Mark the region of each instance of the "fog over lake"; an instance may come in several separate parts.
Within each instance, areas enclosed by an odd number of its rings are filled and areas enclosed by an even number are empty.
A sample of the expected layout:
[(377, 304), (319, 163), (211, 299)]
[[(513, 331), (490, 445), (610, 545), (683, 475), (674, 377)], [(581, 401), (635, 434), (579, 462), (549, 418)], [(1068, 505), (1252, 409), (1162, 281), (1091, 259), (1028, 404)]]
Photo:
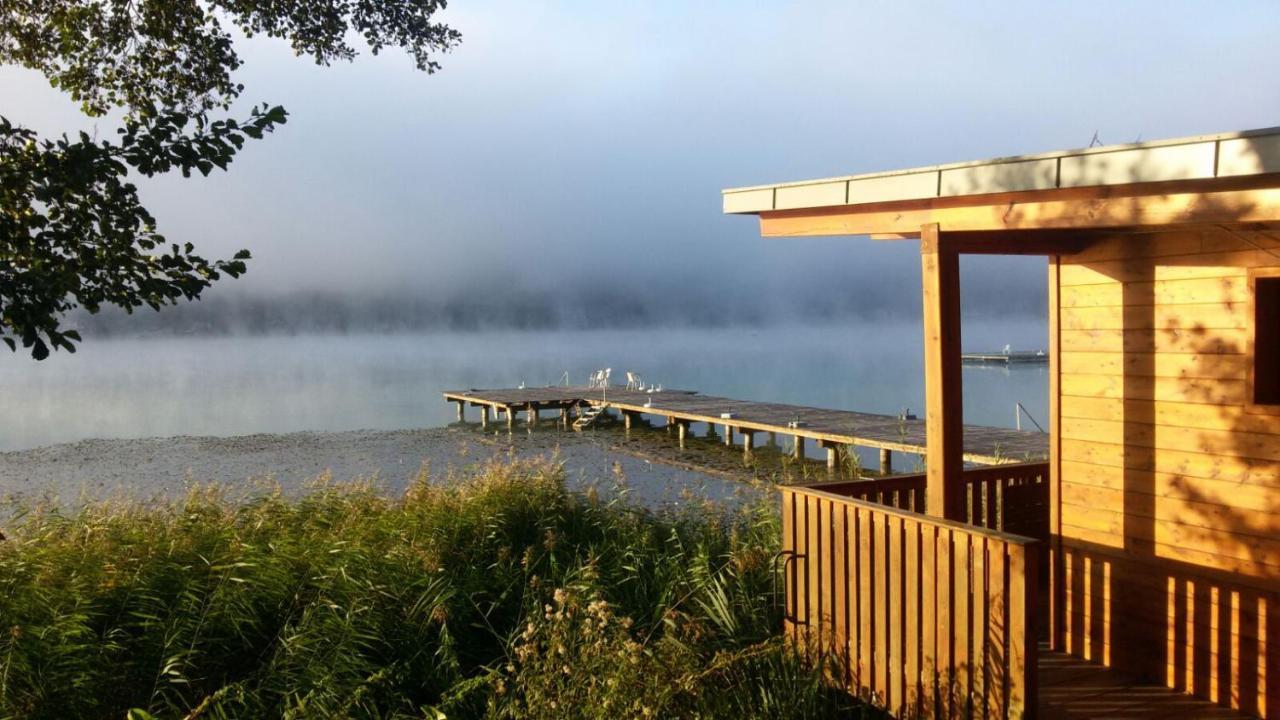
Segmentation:
[[(438, 426), (455, 420), (454, 407), (442, 401), (441, 390), (557, 384), (566, 372), (579, 385), (594, 368), (612, 367), (617, 380), (629, 369), (662, 386), (738, 398), (896, 414), (906, 408), (923, 410), (922, 328), (915, 322), (849, 321), (817, 325), (792, 324), (714, 328), (653, 328), (611, 331), (500, 331), (96, 339), (74, 354), (59, 353), (41, 364), (17, 355), (0, 362), (0, 450), (15, 450), (84, 439), (195, 435), (224, 436), (309, 430), (400, 429)], [(1021, 402), (1043, 423), (1047, 416), (1047, 373), (1043, 365), (1011, 369), (965, 368), (966, 422), (1012, 427), (1015, 402)], [(964, 323), (966, 349), (1043, 348), (1046, 339), (1043, 322), (982, 320)]]

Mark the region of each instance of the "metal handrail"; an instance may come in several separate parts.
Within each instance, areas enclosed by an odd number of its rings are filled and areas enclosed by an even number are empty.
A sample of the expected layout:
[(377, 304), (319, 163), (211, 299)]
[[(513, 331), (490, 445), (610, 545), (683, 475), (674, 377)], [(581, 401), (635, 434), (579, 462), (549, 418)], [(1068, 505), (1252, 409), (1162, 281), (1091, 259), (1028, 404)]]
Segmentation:
[(1015, 417), (1016, 429), (1022, 430), (1021, 421), (1022, 414), (1025, 414), (1035, 427), (1043, 434), (1048, 434), (1044, 429), (1020, 402), (1015, 402)]

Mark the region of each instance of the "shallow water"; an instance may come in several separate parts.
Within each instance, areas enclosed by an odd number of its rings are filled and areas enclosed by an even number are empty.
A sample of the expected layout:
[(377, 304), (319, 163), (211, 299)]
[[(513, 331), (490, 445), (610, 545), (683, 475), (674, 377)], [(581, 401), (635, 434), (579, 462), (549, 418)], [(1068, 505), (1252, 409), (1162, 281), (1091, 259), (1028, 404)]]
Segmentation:
[[(578, 384), (595, 368), (613, 367), (615, 380), (631, 369), (652, 383), (730, 397), (889, 413), (923, 408), (922, 334), (918, 324), (861, 322), (838, 325), (711, 329), (654, 329), (623, 331), (482, 332), (423, 334), (124, 339), (87, 341), (76, 355), (61, 353), (39, 364), (20, 354), (0, 358), (0, 450), (22, 449), (92, 438), (138, 438), (183, 435), (220, 436), (303, 431), (392, 430), (439, 426), (454, 420), (454, 407), (441, 401), (440, 390), (556, 383), (565, 371)], [(1013, 427), (1015, 402), (1022, 402), (1043, 425), (1047, 418), (1047, 371), (1042, 365), (1009, 369), (965, 368), (965, 422)], [(1040, 348), (1046, 343), (1043, 322), (965, 322), (965, 349)]]
[(653, 509), (709, 502), (723, 504), (759, 497), (764, 488), (738, 462), (737, 473), (692, 466), (668, 451), (660, 462), (617, 445), (626, 441), (620, 432), (574, 433), (545, 422), (537, 432), (483, 434), (473, 427), (434, 428), (423, 430), (263, 434), (227, 438), (189, 437), (76, 441), (29, 450), (0, 452), (0, 521), (24, 504), (39, 500), (70, 508), (84, 501), (111, 499), (149, 500), (178, 498), (193, 484), (215, 484), (225, 487), (232, 497), (247, 497), (276, 488), (289, 495), (305, 493), (319, 477), (343, 482), (362, 478), (373, 481), (392, 495), (400, 494), (423, 471), (432, 482), (451, 483), (474, 472), (491, 460), (505, 461), (511, 457), (552, 459), (563, 465), (567, 486), (575, 490), (595, 489), (606, 500), (624, 493), (628, 502)]

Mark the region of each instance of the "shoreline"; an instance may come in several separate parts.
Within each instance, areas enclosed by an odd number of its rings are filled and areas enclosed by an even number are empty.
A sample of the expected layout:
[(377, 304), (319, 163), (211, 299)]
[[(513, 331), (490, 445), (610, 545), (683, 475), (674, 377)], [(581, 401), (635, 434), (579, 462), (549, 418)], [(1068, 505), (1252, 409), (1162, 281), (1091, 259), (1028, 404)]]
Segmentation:
[(735, 473), (712, 466), (702, 467), (639, 448), (623, 447), (610, 432), (585, 434), (559, 431), (491, 435), (457, 425), (403, 430), (308, 431), (289, 433), (264, 433), (226, 437), (186, 435), (127, 439), (92, 439), (0, 453), (0, 497), (11, 505), (43, 500), (65, 506), (116, 498), (140, 500), (172, 499), (194, 484), (214, 483), (226, 486), (232, 493), (252, 494), (275, 482), (287, 494), (302, 494), (313, 480), (327, 473), (336, 481), (376, 478), (392, 493), (399, 493), (425, 468), (434, 482), (468, 472), (486, 460), (510, 457), (556, 456), (564, 464), (567, 484), (574, 489), (594, 488), (609, 495), (625, 487), (631, 501), (650, 507), (707, 500), (722, 501), (760, 493), (760, 487), (747, 472)]

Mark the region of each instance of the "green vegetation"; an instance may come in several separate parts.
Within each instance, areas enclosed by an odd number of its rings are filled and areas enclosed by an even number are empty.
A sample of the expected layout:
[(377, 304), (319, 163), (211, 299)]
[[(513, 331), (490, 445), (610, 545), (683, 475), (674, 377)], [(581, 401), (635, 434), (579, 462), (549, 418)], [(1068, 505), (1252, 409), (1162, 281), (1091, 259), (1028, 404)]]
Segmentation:
[(213, 282), (245, 272), (250, 253), (243, 249), (228, 260), (208, 261), (189, 243), (174, 242), (157, 232), (157, 221), (141, 202), (134, 180), (179, 170), (184, 177), (226, 169), (248, 141), (260, 139), (287, 121), (283, 107), (253, 106), (241, 121), (226, 116), (245, 88), (233, 77), (244, 61), (235, 49), (234, 34), (287, 39), (295, 53), (323, 65), (355, 58), (357, 35), (371, 53), (397, 48), (404, 50), (418, 69), (430, 73), (440, 69), (437, 56), (459, 45), (461, 34), (433, 18), (446, 4), (444, 0), (148, 0), (144, 2), (61, 0), (54, 2), (0, 2), (0, 64), (19, 65), (41, 73), (92, 118), (121, 114), (115, 141), (85, 134), (48, 138), (0, 115), (0, 340), (15, 352), (19, 343), (40, 361), (59, 348), (74, 352), (80, 333), (66, 327), (65, 314), (79, 306), (94, 314), (104, 306), (117, 306), (130, 313), (145, 306), (155, 309), (198, 298)]
[(845, 695), (823, 688), (821, 668), (808, 667), (791, 654), (779, 636), (780, 618), (772, 597), (772, 561), (779, 533), (772, 503), (653, 512), (565, 490), (562, 469), (552, 461), (486, 463), (469, 476), (435, 484), (424, 475), (397, 500), (377, 485), (319, 483), (300, 499), (269, 493), (239, 502), (212, 488), (197, 488), (172, 503), (99, 503), (71, 513), (36, 508), (20, 514), (0, 548), (0, 718), (165, 718), (325, 717), (433, 718), (838, 717), (860, 712)]

